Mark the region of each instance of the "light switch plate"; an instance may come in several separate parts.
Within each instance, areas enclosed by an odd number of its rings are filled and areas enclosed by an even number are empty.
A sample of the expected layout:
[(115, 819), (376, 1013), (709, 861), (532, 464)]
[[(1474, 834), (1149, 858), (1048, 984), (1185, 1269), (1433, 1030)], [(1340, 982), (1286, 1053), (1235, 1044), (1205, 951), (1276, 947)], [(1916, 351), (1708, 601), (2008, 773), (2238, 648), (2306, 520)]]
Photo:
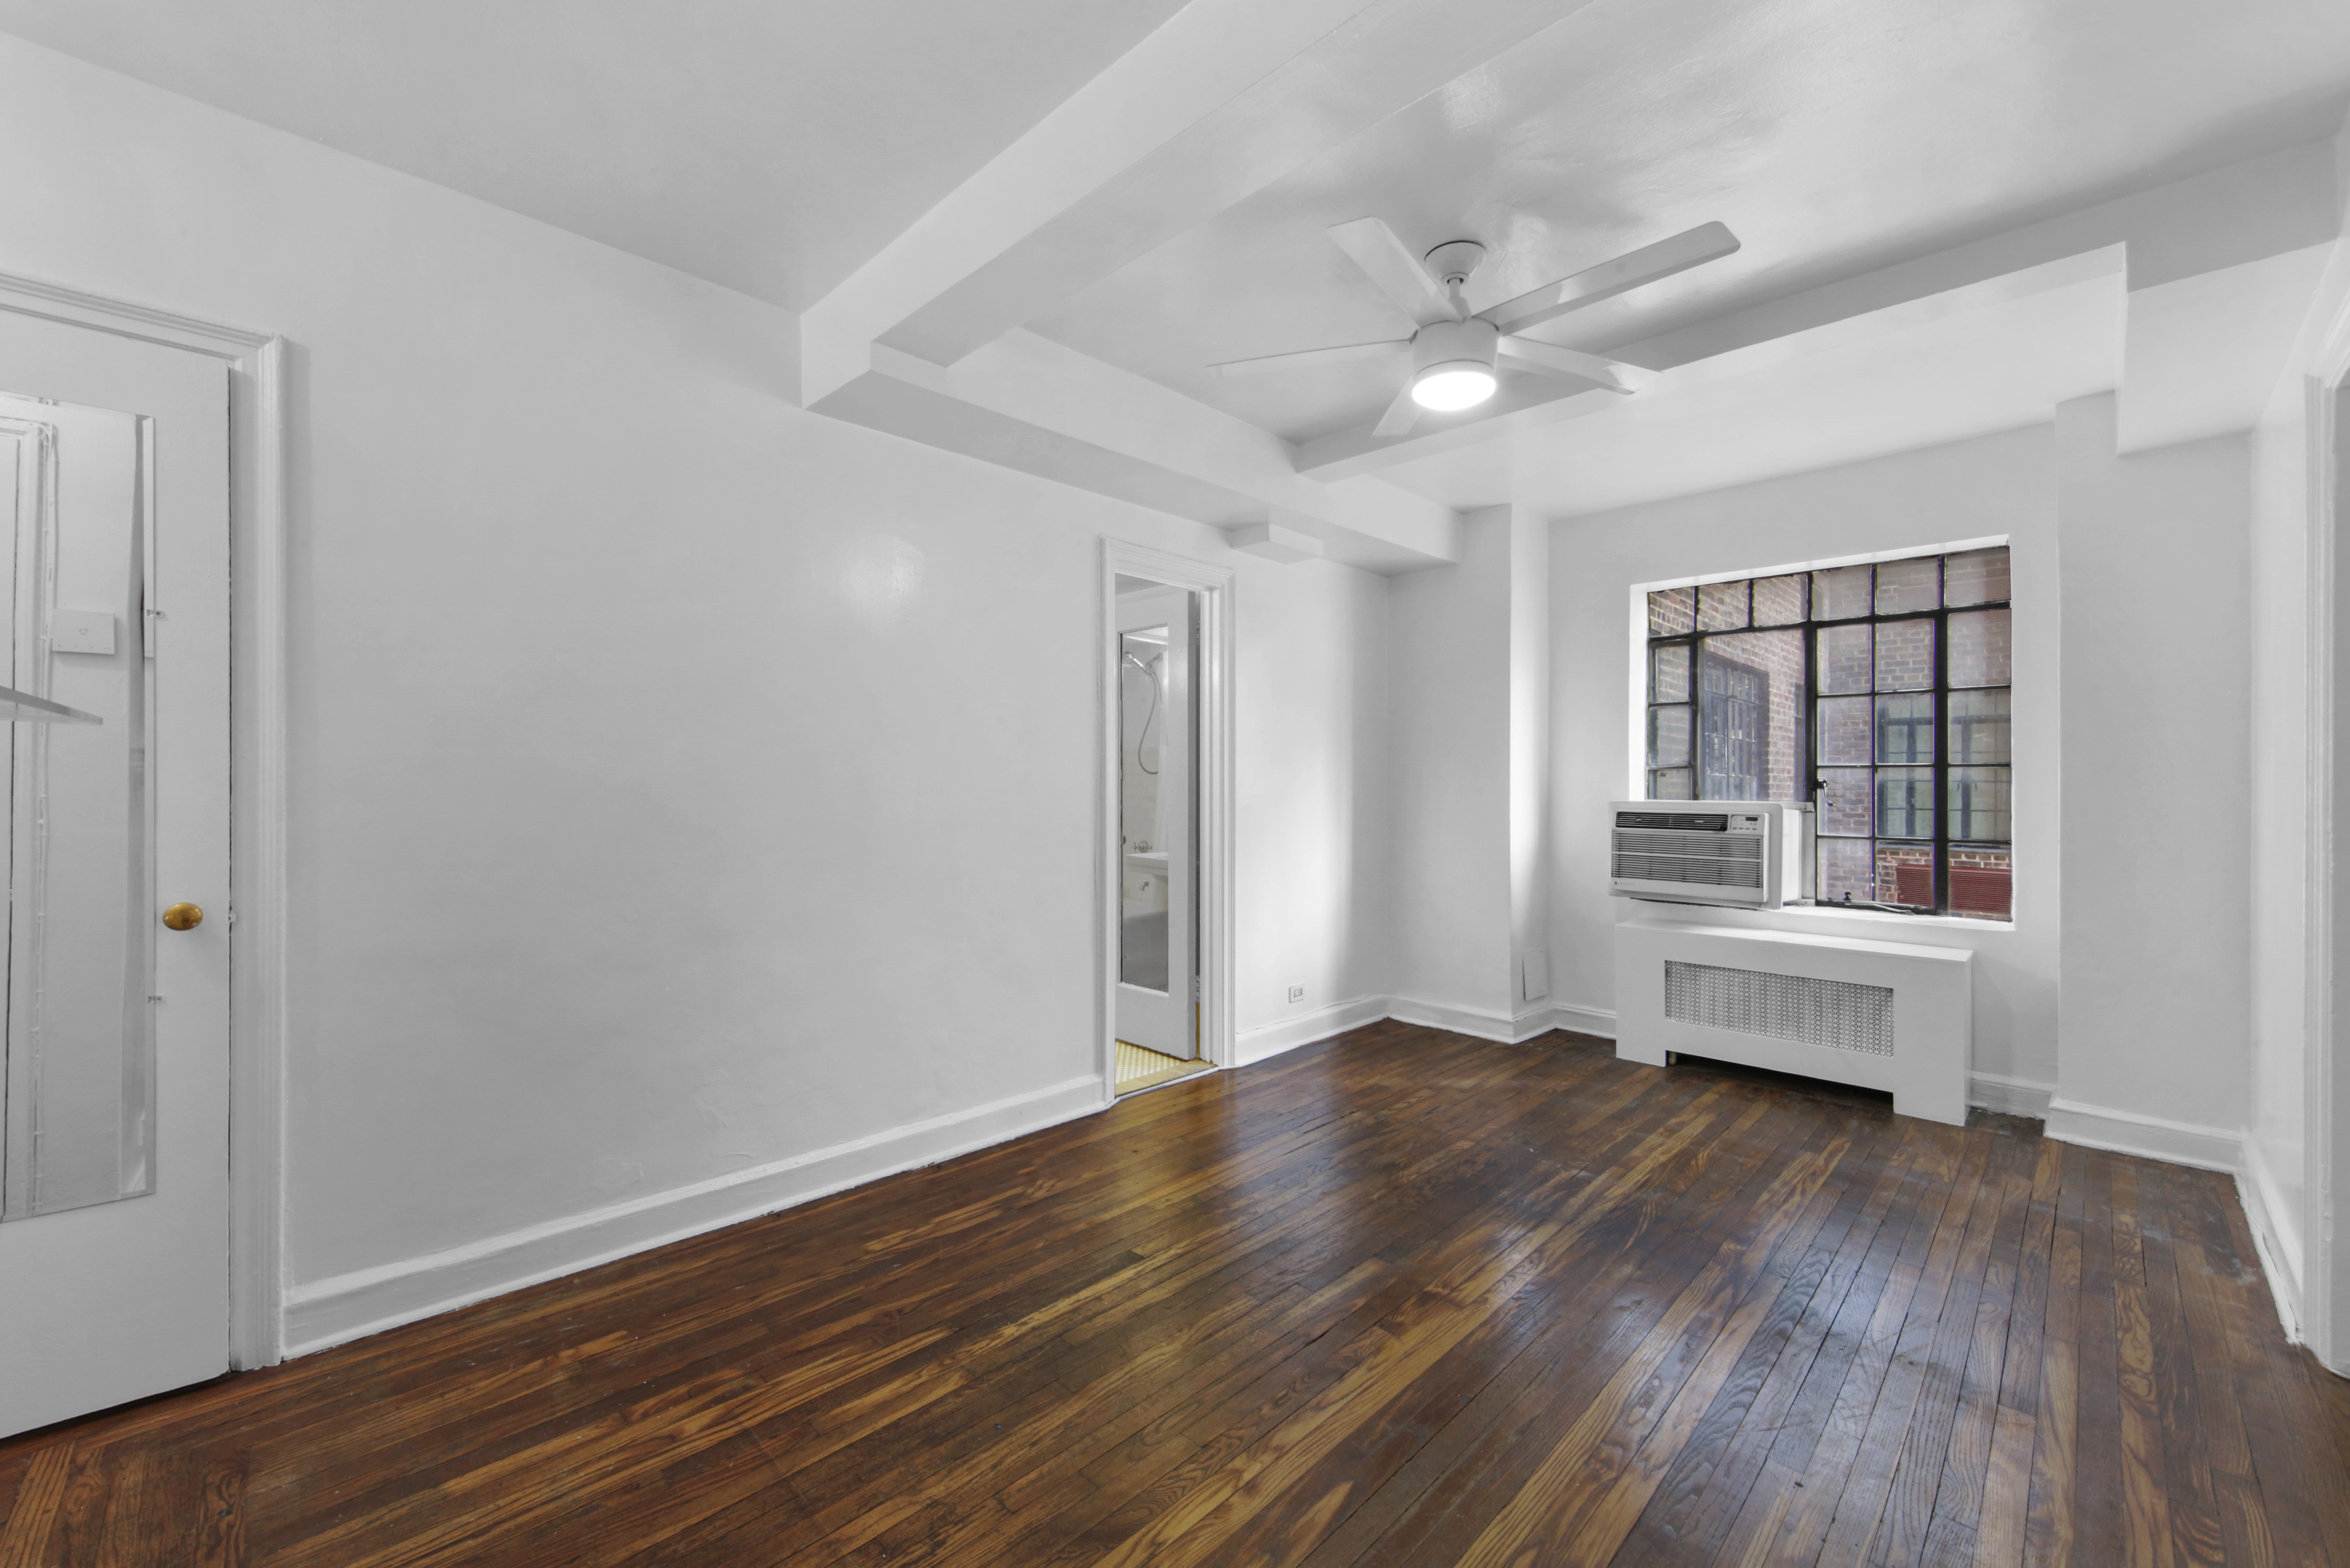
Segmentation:
[(50, 628), (50, 644), (53, 652), (110, 655), (117, 650), (117, 617), (107, 612), (59, 608), (53, 613)]

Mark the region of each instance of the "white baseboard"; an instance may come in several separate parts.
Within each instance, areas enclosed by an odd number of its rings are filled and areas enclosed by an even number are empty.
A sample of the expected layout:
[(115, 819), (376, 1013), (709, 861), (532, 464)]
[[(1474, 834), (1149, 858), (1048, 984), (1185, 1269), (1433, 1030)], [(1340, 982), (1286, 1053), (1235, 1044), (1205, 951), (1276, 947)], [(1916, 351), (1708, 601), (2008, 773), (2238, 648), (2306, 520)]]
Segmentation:
[(287, 1293), (285, 1354), (299, 1355), (839, 1191), (879, 1178), (940, 1161), (1106, 1108), (1111, 1100), (1099, 1075), (1088, 1075), (705, 1181), (504, 1233), (446, 1251), (296, 1285)]
[(1553, 1027), (1613, 1040), (1617, 1034), (1617, 1014), (1613, 1011), (1561, 1002), (1553, 1005)]
[(1388, 998), (1388, 1016), (1416, 1025), (1438, 1028), (1498, 1043), (1517, 1044), (1550, 1031), (1555, 1009), (1547, 1002), (1534, 1004), (1526, 1011), (1516, 1014), (1403, 996)]
[(1245, 1065), (1380, 1021), (1389, 1016), (1388, 997), (1371, 996), (1333, 1004), (1240, 1032), (1236, 1041), (1237, 1065)]
[(2299, 1233), (2279, 1223), (2282, 1206), (2264, 1155), (2256, 1138), (2244, 1138), (2242, 1163), (2236, 1176), (2240, 1197), (2284, 1331), (2291, 1343), (2303, 1343), (2303, 1255)]
[(2109, 1107), (2093, 1106), (2052, 1096), (2045, 1116), (2045, 1135), (2060, 1141), (2233, 1174), (2241, 1168), (2243, 1136), (2239, 1132), (2205, 1125), (2183, 1123)]
[(1969, 1104), (1998, 1113), (2045, 1121), (2055, 1087), (2054, 1084), (1977, 1071), (1970, 1075)]

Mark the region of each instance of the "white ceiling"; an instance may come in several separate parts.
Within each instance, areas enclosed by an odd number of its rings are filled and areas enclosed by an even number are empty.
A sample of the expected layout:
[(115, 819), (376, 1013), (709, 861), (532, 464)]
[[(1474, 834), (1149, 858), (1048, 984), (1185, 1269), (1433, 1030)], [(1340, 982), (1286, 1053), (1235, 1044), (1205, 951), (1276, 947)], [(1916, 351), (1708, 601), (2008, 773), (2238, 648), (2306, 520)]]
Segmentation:
[(0, 0), (0, 30), (796, 309), (816, 298), (1180, 6), (1178, 0)]
[(1221, 381), (1202, 370), (1211, 361), (1403, 335), (1409, 326), (1325, 237), (1327, 225), (1369, 213), (1385, 217), (1415, 250), (1465, 235), (1492, 248), (1469, 296), (1480, 306), (1706, 220), (1725, 220), (1745, 243), (1741, 254), (1586, 311), (1535, 334), (1586, 348), (1630, 342), (1697, 319), (2334, 131), (2350, 99), (2350, 5), (2323, 0), (1602, 0), (1089, 288), (1036, 330), (1297, 441), (1365, 421), (1392, 395), (1395, 371), (1374, 362)]
[[(828, 380), (808, 406), (1113, 494), (1174, 484), (1201, 521), (1259, 521), (1277, 511), (1427, 563), (1446, 509), (1510, 501), (1563, 515), (2043, 420), (2054, 400), (2119, 386), (2126, 445), (2244, 428), (2271, 386), (2337, 223), (2325, 158), (2246, 159), (2334, 136), (2350, 105), (2350, 5), (2342, 0), (0, 0), (1, 29), (789, 306), (864, 300), (876, 318), (827, 347)], [(1393, 371), (1370, 363), (1218, 381), (1210, 361), (1401, 335), (1409, 326), (1326, 237), (1329, 224), (1376, 213), (1416, 249), (1471, 236), (1491, 248), (1469, 296), (1482, 306), (1703, 221), (1726, 221), (1745, 243), (1740, 254), (1536, 329), (1576, 348), (1619, 348), (1704, 321), (1711, 337), (1875, 278), (1935, 273), (1957, 246), (2121, 198), (2238, 245), (2166, 243), (2189, 259), (2164, 272), (2131, 232), (2132, 281), (1877, 312), (1854, 331), (1773, 327), (1768, 353), (1648, 350), (1678, 366), (1660, 390), (1397, 447), (1348, 471), (1283, 444), (1364, 426), (1393, 392)], [(1008, 289), (1004, 271), (1076, 291), (949, 371), (889, 334)], [(1114, 272), (1115, 256), (1082, 235), (1174, 234)], [(2239, 193), (2176, 198), (2185, 177), (2218, 169)], [(1046, 115), (1091, 81), (1086, 114)], [(2120, 251), (2061, 223), (2075, 251)]]

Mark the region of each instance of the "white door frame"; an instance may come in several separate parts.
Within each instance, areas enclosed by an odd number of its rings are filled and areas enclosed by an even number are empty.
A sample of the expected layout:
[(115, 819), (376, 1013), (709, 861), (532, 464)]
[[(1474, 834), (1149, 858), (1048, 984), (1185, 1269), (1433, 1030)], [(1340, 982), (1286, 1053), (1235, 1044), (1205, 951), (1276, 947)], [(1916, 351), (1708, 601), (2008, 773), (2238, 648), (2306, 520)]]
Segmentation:
[(2350, 982), (2350, 858), (2336, 842), (2337, 828), (2350, 824), (2350, 770), (2340, 766), (2341, 738), (2350, 732), (2350, 683), (2335, 662), (2350, 650), (2339, 618), (2350, 605), (2350, 587), (2340, 579), (2350, 565), (2344, 536), (2350, 528), (2350, 492), (2342, 471), (2346, 426), (2350, 425), (2350, 306), (2346, 303), (2323, 340), (2304, 384), (2308, 476), (2306, 855), (2303, 1249), (2299, 1311), (2302, 1337), (2323, 1364), (2350, 1376), (2350, 1138), (2344, 1136), (2350, 1127), (2350, 1068), (2339, 1006)]
[(1118, 708), (1116, 580), (1120, 575), (1199, 592), (1198, 665), (1192, 673), (1198, 738), (1199, 881), (1194, 895), (1200, 917), (1201, 1058), (1218, 1069), (1234, 1064), (1233, 930), (1232, 571), (1159, 550), (1105, 538), (1096, 660), (1100, 716), (1099, 753), (1102, 760), (1097, 828), (1097, 1030), (1105, 1105), (1116, 1097), (1116, 1018), (1122, 867), (1119, 836), (1121, 735)]
[(283, 1090), (286, 1040), (286, 342), (281, 337), (103, 297), (29, 278), (0, 273), (0, 309), (206, 355), (225, 363), (230, 372), (231, 760), (230, 1054), (230, 1366), (243, 1369), (283, 1360)]

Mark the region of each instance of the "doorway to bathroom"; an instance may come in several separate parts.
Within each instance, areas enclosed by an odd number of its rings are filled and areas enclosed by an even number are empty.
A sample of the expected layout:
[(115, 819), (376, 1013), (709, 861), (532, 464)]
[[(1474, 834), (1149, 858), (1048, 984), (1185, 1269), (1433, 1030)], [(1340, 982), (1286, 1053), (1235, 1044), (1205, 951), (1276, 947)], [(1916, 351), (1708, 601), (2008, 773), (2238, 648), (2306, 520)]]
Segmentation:
[(1106, 751), (1106, 1076), (1119, 1096), (1158, 1086), (1225, 1064), (1228, 1055), (1222, 951), (1229, 928), (1223, 899), (1229, 756), (1225, 701), (1228, 574), (1153, 552), (1112, 545), (1107, 566), (1105, 713)]

